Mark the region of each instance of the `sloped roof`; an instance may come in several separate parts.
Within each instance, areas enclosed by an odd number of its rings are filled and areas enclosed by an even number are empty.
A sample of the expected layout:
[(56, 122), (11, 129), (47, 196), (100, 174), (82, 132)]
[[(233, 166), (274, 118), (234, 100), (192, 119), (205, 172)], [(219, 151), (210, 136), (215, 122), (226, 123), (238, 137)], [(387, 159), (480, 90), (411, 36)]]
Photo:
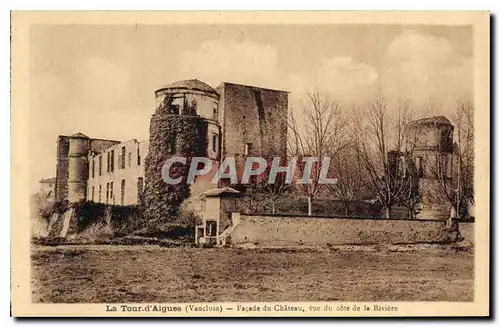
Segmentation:
[(413, 125), (451, 125), (451, 123), (446, 117), (442, 116), (433, 116), (435, 117), (424, 118), (412, 121), (408, 124)]
[(268, 88), (255, 85), (242, 84), (230, 82), (226, 82), (224, 81), (215, 89), (219, 90), (222, 89), (225, 85), (236, 86), (254, 89), (266, 90), (269, 91), (285, 93), (290, 93), (290, 91), (278, 89), (276, 88)]
[(232, 188), (228, 187), (223, 187), (225, 188), (217, 188), (209, 190), (205, 192), (201, 193), (201, 196), (210, 197), (214, 197), (226, 195), (232, 195), (237, 196), (241, 194), (240, 192)]
[(218, 94), (212, 87), (205, 83), (197, 79), (188, 79), (190, 80), (177, 81), (159, 88), (162, 89), (181, 89), (196, 90), (205, 92)]
[(71, 136), (71, 137), (86, 138), (90, 138), (84, 134), (79, 132), (80, 133), (76, 133), (72, 135)]

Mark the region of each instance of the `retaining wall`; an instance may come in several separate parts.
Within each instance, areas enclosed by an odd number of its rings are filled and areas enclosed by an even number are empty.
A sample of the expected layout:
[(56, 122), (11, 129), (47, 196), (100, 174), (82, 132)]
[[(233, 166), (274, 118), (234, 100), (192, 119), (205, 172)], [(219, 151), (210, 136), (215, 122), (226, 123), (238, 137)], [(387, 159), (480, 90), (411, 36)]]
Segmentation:
[(233, 214), (233, 221), (238, 223), (231, 235), (229, 242), (235, 244), (252, 243), (262, 245), (284, 246), (291, 245), (331, 245), (354, 244), (400, 244), (423, 243), (436, 243), (447, 242), (449, 238), (446, 231), (446, 222), (433, 220), (407, 220), (373, 219), (335, 218), (297, 216), (266, 216)]
[(128, 234), (138, 228), (140, 221), (140, 211), (138, 207), (130, 206), (111, 206), (98, 203), (86, 202), (73, 204), (63, 213), (55, 213), (51, 218), (48, 228), (48, 236), (65, 238), (79, 234), (85, 234), (94, 233), (105, 227), (107, 232), (116, 235)]

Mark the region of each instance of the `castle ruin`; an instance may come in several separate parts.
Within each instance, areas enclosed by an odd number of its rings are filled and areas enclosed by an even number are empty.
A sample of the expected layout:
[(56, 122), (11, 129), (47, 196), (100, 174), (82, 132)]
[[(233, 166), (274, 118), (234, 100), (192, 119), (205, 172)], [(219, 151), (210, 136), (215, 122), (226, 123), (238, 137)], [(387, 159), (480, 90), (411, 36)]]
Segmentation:
[[(235, 157), (237, 171), (241, 171), (248, 156), (270, 157), (275, 156), (286, 157), (287, 133), (288, 92), (223, 82), (215, 89), (196, 79), (175, 82), (155, 90), (155, 111), (151, 118), (149, 139), (141, 141), (134, 139), (125, 142), (92, 138), (80, 133), (68, 136), (60, 135), (57, 140), (57, 162), (54, 189), (55, 200), (73, 203), (84, 200), (111, 205), (135, 205), (146, 199), (146, 206), (160, 212), (167, 210), (160, 205), (168, 187), (161, 179), (162, 165), (168, 157), (177, 154), (207, 157), (217, 166), (225, 157)], [(411, 143), (410, 159), (405, 156), (417, 173), (418, 184), (419, 217), (425, 219), (449, 219), (451, 206), (440, 188), (451, 183), (442, 183), (452, 179), (453, 143), (453, 126), (447, 118), (441, 116), (411, 121), (407, 127), (407, 137)], [(211, 173), (198, 178), (185, 194), (191, 198), (201, 195), (209, 190), (226, 185), (211, 185)], [(432, 167), (439, 167), (439, 175), (435, 171)]]

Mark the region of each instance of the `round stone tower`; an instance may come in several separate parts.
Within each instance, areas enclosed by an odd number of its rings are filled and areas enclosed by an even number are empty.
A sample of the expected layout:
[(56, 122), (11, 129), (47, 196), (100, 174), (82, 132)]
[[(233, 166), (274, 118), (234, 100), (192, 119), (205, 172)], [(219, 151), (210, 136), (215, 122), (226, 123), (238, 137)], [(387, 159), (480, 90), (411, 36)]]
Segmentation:
[[(219, 122), (218, 103), (220, 96), (213, 88), (197, 79), (174, 82), (155, 91), (156, 108), (151, 120), (149, 150), (145, 163), (145, 215), (148, 220), (163, 219), (177, 215), (180, 205), (189, 197), (208, 188), (217, 186), (209, 186), (211, 178), (207, 176), (198, 178), (193, 185), (185, 184), (191, 158), (196, 157), (206, 157), (212, 160), (212, 166), (218, 166), (221, 154), (221, 128)], [(182, 178), (182, 182), (175, 185), (169, 185), (162, 178), (162, 169), (165, 162), (172, 156), (179, 156), (187, 159), (186, 164), (177, 164), (171, 169), (172, 173)]]
[(453, 163), (453, 133), (454, 127), (448, 119), (442, 116), (426, 118), (410, 122), (407, 127), (407, 131), (410, 143), (410, 151), (415, 169), (418, 179), (418, 194), (420, 202), (420, 212), (418, 217), (422, 219), (446, 219), (450, 217), (451, 209), (451, 204), (448, 197), (453, 197), (452, 175)]
[(206, 134), (198, 136), (205, 139), (206, 145), (204, 155), (213, 160), (218, 161), (220, 158), (220, 139), (221, 135), (219, 120), (219, 104), (220, 95), (210, 86), (196, 79), (188, 80), (178, 81), (165, 86), (155, 91), (155, 101), (156, 107), (155, 116), (162, 119), (168, 117), (172, 120), (194, 120), (194, 116), (201, 122), (207, 125)]
[(89, 149), (89, 139), (86, 135), (79, 133), (72, 135), (69, 139), (69, 149), (68, 156), (69, 160), (68, 167), (68, 201), (71, 203), (86, 199), (86, 194), (88, 174), (88, 161), (87, 157)]

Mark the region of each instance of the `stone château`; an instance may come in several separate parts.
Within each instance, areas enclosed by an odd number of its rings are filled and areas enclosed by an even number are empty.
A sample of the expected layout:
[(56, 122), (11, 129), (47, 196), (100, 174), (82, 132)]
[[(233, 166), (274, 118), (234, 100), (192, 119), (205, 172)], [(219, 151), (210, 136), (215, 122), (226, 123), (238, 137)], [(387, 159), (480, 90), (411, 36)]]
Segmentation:
[[(176, 152), (181, 153), (183, 144), (189, 142), (200, 145), (193, 155), (209, 157), (216, 165), (226, 157), (234, 157), (238, 171), (242, 169), (247, 156), (286, 156), (287, 136), (288, 92), (257, 87), (223, 82), (215, 89), (201, 81), (194, 79), (175, 82), (155, 90), (155, 111), (151, 118), (150, 139), (139, 141), (135, 139), (125, 141), (98, 139), (79, 133), (67, 136), (61, 134), (57, 140), (57, 154), (56, 177), (49, 183), (42, 179), (44, 192), (53, 194), (54, 200), (73, 203), (84, 200), (113, 205), (137, 205), (148, 188), (146, 161), (149, 151), (166, 151), (159, 159)], [(429, 169), (431, 162), (438, 162), (441, 169), (440, 177), (447, 180), (452, 178), (453, 144), (453, 126), (447, 118), (440, 116), (413, 121), (407, 127), (407, 137), (412, 145), (411, 158), (389, 152), (390, 162), (409, 161), (417, 171), (420, 218), (439, 219), (449, 217), (450, 205), (439, 190), (440, 182)], [(210, 185), (211, 175), (205, 180), (201, 179), (191, 186), (189, 196), (201, 194), (222, 185)], [(158, 187), (161, 176), (161, 165), (150, 171), (149, 190), (153, 200)], [(196, 130), (167, 130), (190, 119), (198, 121)], [(160, 145), (168, 132), (174, 139), (173, 143)], [(162, 125), (164, 121), (170, 121), (171, 125)], [(49, 185), (54, 188), (47, 191)]]

